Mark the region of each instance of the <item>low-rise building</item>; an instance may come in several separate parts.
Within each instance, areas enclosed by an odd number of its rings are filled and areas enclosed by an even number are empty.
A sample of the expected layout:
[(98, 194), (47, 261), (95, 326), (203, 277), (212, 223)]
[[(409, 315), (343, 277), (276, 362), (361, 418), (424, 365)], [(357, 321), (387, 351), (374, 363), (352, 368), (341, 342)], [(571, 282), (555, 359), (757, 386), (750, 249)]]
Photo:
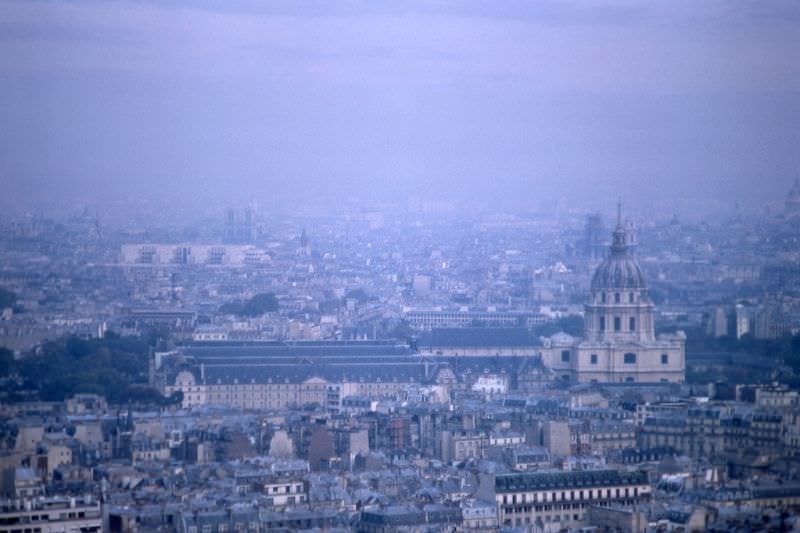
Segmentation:
[(76, 532), (85, 533), (99, 533), (102, 529), (102, 519), (101, 506), (99, 502), (90, 497), (79, 498), (58, 496), (43, 498), (15, 500), (3, 500), (0, 504), (0, 533), (72, 533)]

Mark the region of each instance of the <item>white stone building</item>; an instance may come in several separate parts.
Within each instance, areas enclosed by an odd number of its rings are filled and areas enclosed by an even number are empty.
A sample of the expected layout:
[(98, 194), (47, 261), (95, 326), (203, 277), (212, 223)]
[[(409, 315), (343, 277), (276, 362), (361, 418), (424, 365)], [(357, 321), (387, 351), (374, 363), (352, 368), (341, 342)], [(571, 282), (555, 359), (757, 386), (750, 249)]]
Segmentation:
[(562, 333), (546, 339), (543, 354), (544, 364), (563, 380), (583, 382), (637, 382), (648, 383), (669, 382), (682, 383), (685, 378), (685, 333), (656, 336), (654, 326), (654, 306), (649, 296), (645, 277), (638, 263), (631, 253), (625, 226), (618, 220), (609, 255), (597, 268), (592, 279), (589, 297), (585, 307), (585, 322), (583, 338), (577, 339)]

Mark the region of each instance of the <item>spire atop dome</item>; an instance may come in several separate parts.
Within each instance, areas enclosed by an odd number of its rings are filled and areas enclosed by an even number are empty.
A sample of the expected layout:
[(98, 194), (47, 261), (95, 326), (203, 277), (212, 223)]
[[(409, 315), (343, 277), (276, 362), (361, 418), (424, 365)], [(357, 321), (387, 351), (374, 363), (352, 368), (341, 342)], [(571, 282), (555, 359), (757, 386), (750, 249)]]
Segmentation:
[(632, 245), (630, 237), (633, 233), (628, 231), (623, 221), (620, 202), (618, 206), (618, 221), (614, 233), (609, 256), (599, 265), (594, 274), (591, 284), (592, 290), (621, 289), (646, 289), (646, 283), (642, 271), (634, 257), (629, 252)]
[(622, 202), (620, 198), (617, 205), (617, 222), (616, 227), (613, 233), (613, 239), (611, 247), (612, 255), (624, 255), (628, 249), (627, 234), (625, 228), (622, 223)]

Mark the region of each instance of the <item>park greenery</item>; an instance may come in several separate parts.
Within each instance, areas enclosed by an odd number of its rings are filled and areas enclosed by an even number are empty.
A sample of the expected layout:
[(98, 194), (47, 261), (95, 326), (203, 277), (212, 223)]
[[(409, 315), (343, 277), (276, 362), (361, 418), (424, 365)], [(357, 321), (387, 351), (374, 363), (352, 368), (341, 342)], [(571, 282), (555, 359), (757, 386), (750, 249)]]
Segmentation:
[[(738, 338), (733, 335), (716, 337), (708, 335), (703, 330), (687, 331), (687, 381), (691, 383), (702, 383), (712, 381), (718, 381), (730, 383), (767, 382), (776, 381), (800, 388), (800, 335), (786, 335), (773, 339), (757, 338), (749, 333)], [(699, 363), (699, 360), (715, 354), (728, 357), (719, 359), (720, 363), (711, 367)]]
[(561, 332), (575, 337), (579, 337), (583, 335), (584, 325), (584, 318), (578, 315), (569, 315), (558, 318), (554, 321), (545, 323), (535, 327), (533, 332), (536, 337), (549, 337)]
[(356, 288), (348, 291), (344, 298), (348, 299), (352, 299), (356, 301), (360, 304), (366, 303), (370, 297), (363, 288)]
[(4, 381), (8, 401), (35, 399), (46, 401), (62, 401), (78, 393), (94, 393), (104, 396), (111, 404), (132, 404), (154, 406), (161, 406), (179, 402), (180, 398), (165, 398), (155, 389), (148, 385), (148, 360), (149, 346), (144, 340), (133, 337), (121, 337), (111, 333), (104, 338), (88, 340), (72, 336), (46, 342), (36, 350), (15, 360), (11, 352), (0, 348), (0, 376)]
[(277, 311), (279, 307), (278, 300), (274, 293), (269, 292), (267, 293), (260, 293), (245, 301), (241, 302), (230, 302), (222, 305), (220, 309), (220, 313), (245, 317), (256, 317), (268, 313)]
[(0, 287), (0, 311), (6, 308), (13, 308), (17, 301), (17, 295), (13, 292), (6, 289)]

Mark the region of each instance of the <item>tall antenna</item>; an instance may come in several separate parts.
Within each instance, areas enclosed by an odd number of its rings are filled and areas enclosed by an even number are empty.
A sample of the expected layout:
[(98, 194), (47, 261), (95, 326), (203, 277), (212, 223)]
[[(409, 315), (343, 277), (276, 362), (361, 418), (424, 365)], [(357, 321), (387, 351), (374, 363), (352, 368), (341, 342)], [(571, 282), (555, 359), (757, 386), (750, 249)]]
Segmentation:
[(620, 196), (620, 198), (618, 198), (617, 209), (617, 226), (621, 226), (622, 201)]

